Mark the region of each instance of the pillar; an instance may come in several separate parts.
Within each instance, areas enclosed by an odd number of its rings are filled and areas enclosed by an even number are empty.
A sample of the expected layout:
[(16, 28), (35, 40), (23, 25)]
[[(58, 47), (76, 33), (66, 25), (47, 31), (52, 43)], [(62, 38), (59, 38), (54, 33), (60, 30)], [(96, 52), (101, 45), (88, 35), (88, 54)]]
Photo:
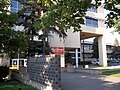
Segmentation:
[(82, 55), (83, 49), (82, 51), (83, 47), (82, 49), (81, 39), (80, 42), (80, 63), (82, 61), (83, 63), (83, 53)]
[(101, 66), (107, 66), (107, 58), (106, 45), (105, 36), (103, 35), (104, 36), (100, 36), (99, 35), (98, 40), (99, 54), (99, 61)]
[(76, 66), (78, 69), (78, 49), (75, 49), (75, 54)]
[(61, 56), (60, 54), (60, 57), (61, 67), (65, 67), (65, 58), (63, 53)]
[(17, 62), (17, 67), (19, 67), (19, 61), (21, 60), (17, 59), (16, 58)]

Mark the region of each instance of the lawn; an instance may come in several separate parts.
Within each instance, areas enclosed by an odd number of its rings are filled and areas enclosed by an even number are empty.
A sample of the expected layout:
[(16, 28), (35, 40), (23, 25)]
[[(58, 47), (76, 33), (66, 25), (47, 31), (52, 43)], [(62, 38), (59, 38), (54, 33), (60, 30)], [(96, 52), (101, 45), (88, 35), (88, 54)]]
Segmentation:
[(111, 76), (120, 77), (120, 69), (114, 69), (106, 71), (105, 71), (101, 74), (106, 75), (107, 75)]
[(25, 84), (15, 81), (10, 81), (6, 82), (1, 82), (0, 85), (0, 90), (37, 90), (31, 86), (29, 86)]

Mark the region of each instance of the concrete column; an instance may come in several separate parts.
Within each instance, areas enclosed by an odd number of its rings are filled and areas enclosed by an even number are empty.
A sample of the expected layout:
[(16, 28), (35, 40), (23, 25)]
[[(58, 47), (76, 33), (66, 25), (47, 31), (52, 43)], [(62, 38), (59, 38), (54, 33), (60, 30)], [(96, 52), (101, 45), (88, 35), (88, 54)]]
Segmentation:
[(63, 53), (61, 56), (60, 54), (61, 66), (61, 67), (65, 67), (65, 58)]
[(17, 67), (19, 67), (19, 59), (15, 59), (17, 60)]
[(76, 66), (78, 69), (78, 49), (75, 49), (75, 54)]
[(80, 61), (83, 61), (83, 55), (82, 54), (83, 50), (81, 49), (83, 49), (81, 44), (81, 40), (80, 42)]
[(98, 42), (99, 52), (99, 59), (100, 65), (105, 66), (107, 66), (107, 57), (106, 46), (106, 42), (104, 34), (103, 36), (99, 36), (98, 38)]

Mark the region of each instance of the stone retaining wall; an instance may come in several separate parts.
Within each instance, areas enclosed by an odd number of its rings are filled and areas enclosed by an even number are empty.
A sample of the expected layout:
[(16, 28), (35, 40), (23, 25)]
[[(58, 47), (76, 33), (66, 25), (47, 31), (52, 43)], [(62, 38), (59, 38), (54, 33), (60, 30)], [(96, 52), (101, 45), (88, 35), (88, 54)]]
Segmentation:
[(61, 77), (60, 62), (60, 58), (58, 57), (42, 57), (38, 58), (29, 58), (27, 64), (27, 70), (21, 68), (19, 71), (12, 71), (12, 75), (14, 75), (14, 78), (29, 85), (31, 85), (39, 90), (61, 90)]

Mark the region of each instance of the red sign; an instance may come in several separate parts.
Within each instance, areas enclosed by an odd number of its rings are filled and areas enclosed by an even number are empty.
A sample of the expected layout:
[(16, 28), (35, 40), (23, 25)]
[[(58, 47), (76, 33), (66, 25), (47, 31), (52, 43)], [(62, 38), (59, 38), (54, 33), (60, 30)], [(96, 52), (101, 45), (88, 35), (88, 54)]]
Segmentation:
[(55, 55), (64, 54), (64, 48), (62, 47), (51, 47), (52, 53), (57, 54)]

